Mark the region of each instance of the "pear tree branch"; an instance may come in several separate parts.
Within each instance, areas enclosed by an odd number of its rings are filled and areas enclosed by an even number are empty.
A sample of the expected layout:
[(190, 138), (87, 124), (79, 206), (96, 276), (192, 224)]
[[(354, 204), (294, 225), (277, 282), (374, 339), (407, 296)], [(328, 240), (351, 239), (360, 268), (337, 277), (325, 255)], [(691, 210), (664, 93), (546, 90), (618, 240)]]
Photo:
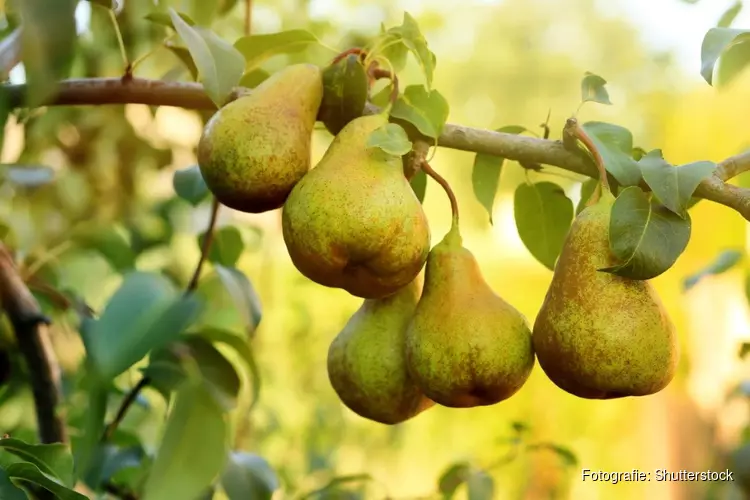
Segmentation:
[[(172, 82), (135, 78), (125, 81), (119, 78), (93, 78), (60, 81), (58, 93), (47, 105), (73, 105), (142, 104), (157, 106), (168, 106), (199, 110), (212, 110), (216, 108), (200, 84), (188, 82)], [(438, 141), (438, 146), (465, 151), (499, 156), (522, 163), (535, 163), (554, 166), (574, 173), (598, 179), (596, 166), (580, 154), (566, 149), (560, 141), (504, 133), (447, 123)], [(750, 189), (727, 184), (728, 180), (750, 169), (750, 151), (720, 161), (716, 171), (699, 185), (693, 196), (728, 206), (739, 213), (750, 222)], [(5, 85), (1, 87), (5, 92), (12, 107), (22, 107), (26, 85)], [(407, 124), (406, 128), (412, 140), (426, 139)], [(238, 88), (233, 92), (233, 98), (250, 93), (250, 89)], [(380, 110), (369, 103), (364, 112), (370, 115)], [(648, 190), (644, 182), (641, 187)]]
[(63, 418), (58, 413), (58, 406), (61, 399), (61, 370), (49, 339), (47, 327), (49, 320), (44, 316), (36, 299), (29, 290), (21, 276), (9, 250), (0, 242), (0, 304), (10, 320), (18, 346), (27, 366), (35, 405), (39, 437), (42, 443), (67, 443), (67, 434)]

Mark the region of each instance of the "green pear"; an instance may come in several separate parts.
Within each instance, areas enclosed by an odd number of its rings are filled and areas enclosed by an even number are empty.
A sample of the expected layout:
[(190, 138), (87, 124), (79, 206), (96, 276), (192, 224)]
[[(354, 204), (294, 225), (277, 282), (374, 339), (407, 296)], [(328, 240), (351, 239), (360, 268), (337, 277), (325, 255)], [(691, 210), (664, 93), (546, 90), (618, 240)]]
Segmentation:
[(198, 163), (205, 182), (218, 201), (228, 207), (247, 213), (261, 213), (281, 207), (295, 184), (309, 171), (311, 162), (311, 137), (323, 93), (321, 69), (311, 64), (296, 64), (285, 68), (266, 79), (248, 95), (240, 97), (219, 109), (206, 123), (198, 145)]
[(426, 398), (407, 372), (404, 351), (406, 330), (410, 322), (420, 296), (422, 285), (421, 274), (413, 281), (395, 293), (383, 299), (366, 299), (329, 346), (327, 365), (329, 378), (332, 386), (344, 404), (360, 416), (384, 424), (396, 424), (406, 421), (435, 404)]
[(474, 255), (462, 245), (462, 239), (455, 219), (454, 225), (441, 242), (432, 249), (427, 260), (424, 289), (406, 336), (406, 353), (408, 370), (426, 396), (440, 405), (457, 408), (492, 405), (510, 397), (522, 387), (530, 375), (534, 362), (530, 328), (524, 316), (494, 292), (484, 279)]
[(678, 363), (679, 351), (674, 328), (652, 286), (646, 281), (633, 280), (598, 270), (618, 264), (610, 251), (609, 236), (610, 214), (615, 198), (608, 189), (603, 189), (600, 198), (580, 212), (570, 229), (555, 268), (552, 280), (534, 325), (532, 337), (537, 358), (544, 372), (560, 388), (578, 397), (590, 399), (606, 399), (653, 394), (666, 387), (673, 377)]
[(367, 140), (371, 133), (388, 122), (387, 114), (358, 117), (347, 124), (334, 139), (318, 164), (294, 187), (283, 208), (282, 217), (283, 238), (293, 263), (302, 274), (320, 285), (343, 289), (360, 298), (381, 298), (396, 292), (414, 279), (423, 267), (429, 250), (430, 234), (427, 219), (420, 203), (404, 175), (401, 158), (388, 154), (376, 147), (367, 147)]

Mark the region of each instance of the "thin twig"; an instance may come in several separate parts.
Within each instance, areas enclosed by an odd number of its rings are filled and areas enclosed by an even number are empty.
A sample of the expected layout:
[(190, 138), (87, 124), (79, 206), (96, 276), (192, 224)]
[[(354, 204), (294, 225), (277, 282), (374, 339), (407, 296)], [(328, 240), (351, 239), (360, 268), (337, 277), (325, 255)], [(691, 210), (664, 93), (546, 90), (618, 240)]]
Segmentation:
[(451, 208), (454, 224), (458, 223), (459, 211), (457, 200), (453, 191), (449, 184), (441, 175), (434, 171), (427, 161), (423, 161), (420, 168), (429, 176), (435, 180), (445, 191), (450, 201)]
[[(185, 295), (193, 292), (197, 287), (200, 275), (203, 267), (205, 263), (212, 244), (215, 226), (217, 221), (220, 204), (215, 197), (212, 203), (211, 213), (209, 222), (202, 245), (200, 257), (192, 277), (185, 291)], [(150, 377), (144, 376), (128, 393), (123, 400), (117, 412), (115, 417), (106, 427), (102, 437), (102, 441), (108, 440), (113, 434), (125, 417), (130, 408), (136, 400), (141, 391), (151, 383)]]
[(114, 419), (106, 426), (101, 439), (102, 442), (109, 440), (113, 435), (117, 428), (124, 419), (130, 406), (135, 403), (140, 392), (144, 388), (149, 385), (151, 381), (149, 377), (144, 376), (126, 395), (119, 408)]
[(34, 399), (39, 435), (41, 443), (67, 443), (67, 435), (64, 420), (58, 413), (58, 406), (61, 400), (61, 370), (48, 336), (47, 326), (49, 321), (43, 314), (37, 301), (23, 281), (8, 249), (0, 242), (0, 303), (8, 316), (12, 325), (18, 345), (27, 365)]
[[(59, 91), (47, 105), (145, 104), (155, 106), (170, 106), (200, 110), (215, 110), (216, 106), (206, 94), (200, 84), (185, 82), (172, 82), (134, 78), (125, 84), (118, 78), (93, 78), (60, 81)], [(437, 142), (440, 147), (498, 156), (517, 162), (555, 166), (574, 173), (598, 179), (597, 167), (578, 152), (565, 149), (562, 142), (520, 135), (504, 133), (452, 124), (446, 124)], [(738, 173), (750, 170), (750, 154), (744, 153), (722, 161), (717, 172), (700, 183), (693, 196), (718, 203), (733, 209), (750, 221), (750, 189), (734, 186), (725, 182)], [(25, 85), (3, 85), (11, 107), (19, 107), (23, 105)], [(430, 141), (413, 128), (406, 125), (411, 140), (419, 138)], [(233, 93), (234, 98), (249, 94), (251, 90), (244, 88), (236, 88)], [(377, 114), (382, 110), (369, 103), (365, 109), (365, 114)], [(361, 48), (348, 53), (362, 53)], [(641, 187), (648, 190), (644, 182)]]
[(186, 289), (186, 294), (194, 291), (197, 287), (200, 275), (204, 264), (207, 259), (213, 240), (215, 226), (217, 221), (220, 204), (216, 198), (214, 198), (212, 203), (211, 214), (207, 230), (205, 234), (201, 250), (201, 255), (192, 277)]

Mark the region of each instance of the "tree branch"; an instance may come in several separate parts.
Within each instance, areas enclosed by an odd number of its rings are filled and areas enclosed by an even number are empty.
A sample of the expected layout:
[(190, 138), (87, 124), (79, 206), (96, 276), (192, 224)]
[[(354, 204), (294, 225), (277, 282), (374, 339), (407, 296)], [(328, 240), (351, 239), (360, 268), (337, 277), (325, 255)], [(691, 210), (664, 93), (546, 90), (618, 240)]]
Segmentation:
[(10, 319), (19, 348), (27, 364), (35, 405), (39, 435), (42, 443), (67, 443), (67, 435), (64, 420), (57, 414), (57, 408), (61, 398), (61, 371), (49, 340), (47, 329), (48, 320), (42, 313), (40, 306), (23, 281), (9, 251), (0, 242), (0, 303)]
[[(119, 78), (93, 78), (77, 80), (67, 80), (60, 83), (58, 94), (48, 105), (93, 105), (134, 103), (158, 106), (169, 106), (200, 110), (216, 110), (215, 105), (204, 92), (201, 84), (185, 82), (170, 82), (135, 78), (126, 82)], [(504, 133), (447, 123), (437, 143), (441, 147), (499, 156), (522, 163), (535, 163), (555, 166), (571, 172), (594, 178), (598, 177), (596, 166), (582, 155), (566, 150), (560, 141)], [(750, 189), (730, 185), (724, 182), (737, 175), (750, 169), (750, 151), (727, 159), (719, 164), (716, 173), (701, 182), (693, 195), (730, 207), (740, 213), (746, 220), (750, 221)], [(11, 107), (22, 107), (26, 85), (4, 85), (4, 89), (8, 96)], [(411, 139), (431, 140), (420, 135), (414, 128), (406, 125)], [(250, 93), (251, 89), (237, 88), (233, 94), (233, 98)], [(364, 113), (369, 114), (380, 112), (379, 108), (368, 103)], [(648, 190), (648, 186), (643, 182), (641, 187)]]

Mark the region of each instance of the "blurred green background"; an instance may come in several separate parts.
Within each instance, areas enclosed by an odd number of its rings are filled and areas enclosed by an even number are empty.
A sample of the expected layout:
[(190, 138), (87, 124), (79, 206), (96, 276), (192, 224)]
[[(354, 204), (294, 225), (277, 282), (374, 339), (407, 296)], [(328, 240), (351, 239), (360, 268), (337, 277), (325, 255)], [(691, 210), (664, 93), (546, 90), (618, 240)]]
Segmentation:
[[(577, 455), (578, 467), (566, 467), (558, 454), (543, 452), (526, 455), (494, 471), (498, 499), (666, 499), (731, 498), (732, 492), (709, 484), (652, 482), (611, 484), (581, 481), (581, 470), (724, 470), (723, 456), (740, 442), (749, 414), (746, 400), (727, 396), (750, 372), (737, 355), (740, 343), (750, 337), (743, 266), (682, 291), (684, 278), (709, 263), (721, 250), (746, 248), (746, 221), (725, 207), (702, 202), (691, 210), (693, 229), (690, 244), (673, 268), (653, 281), (679, 331), (683, 351), (679, 375), (667, 389), (654, 396), (602, 402), (577, 399), (555, 388), (537, 365), (526, 386), (510, 400), (491, 407), (459, 410), (436, 407), (399, 426), (387, 427), (358, 417), (340, 403), (326, 377), (327, 346), (361, 302), (343, 291), (323, 288), (301, 277), (292, 265), (280, 234), (280, 211), (259, 215), (240, 214), (222, 207), (218, 224), (239, 226), (247, 247), (238, 265), (253, 280), (265, 312), (253, 345), (262, 375), (262, 401), (249, 417), (237, 416), (242, 446), (267, 457), (289, 491), (318, 487), (332, 474), (370, 473), (375, 479), (367, 497), (418, 498), (434, 492), (439, 474), (451, 464), (465, 459), (484, 467), (504, 457), (514, 421), (526, 423), (534, 440), (558, 443)], [(337, 50), (363, 44), (381, 28), (400, 24), (405, 9), (416, 18), (438, 60), (434, 85), (450, 102), (449, 122), (485, 128), (520, 124), (538, 132), (549, 111), (553, 139), (578, 106), (584, 70), (606, 77), (614, 106), (587, 104), (578, 114), (580, 121), (601, 120), (625, 126), (633, 132), (636, 145), (647, 150), (660, 147), (671, 164), (722, 159), (749, 147), (750, 74), (720, 92), (706, 84), (699, 76), (700, 40), (715, 20), (703, 5), (647, 9), (635, 16), (625, 2), (584, 0), (425, 1), (255, 0), (253, 15), (253, 34), (304, 27)], [(208, 201), (196, 209), (173, 196), (172, 173), (196, 162), (195, 149), (203, 124), (200, 113), (173, 108), (121, 106), (40, 109), (7, 124), (1, 162), (37, 163), (52, 167), (57, 181), (34, 188), (0, 184), (0, 216), (13, 227), (20, 251), (57, 262), (60, 287), (74, 290), (98, 310), (121, 279), (100, 254), (67, 246), (66, 235), (75, 224), (119, 224), (138, 252), (138, 269), (163, 270), (184, 284), (200, 256), (196, 236), (205, 230), (210, 210)], [(490, 285), (533, 322), (553, 274), (532, 258), (518, 238), (513, 217), (513, 192), (528, 174), (514, 162), (505, 162), (494, 210), (494, 226), (472, 193), (471, 180), (472, 153), (439, 149), (431, 165), (451, 183), (459, 198), (465, 245), (474, 252)], [(84, 2), (79, 6), (80, 38), (73, 76), (120, 76), (123, 65), (107, 13)], [(162, 41), (165, 30), (142, 19), (153, 7), (153, 0), (129, 0), (119, 19), (129, 56), (134, 60)], [(74, 373), (84, 351), (69, 316), (57, 315), (52, 335), (65, 370)], [(190, 79), (175, 54), (161, 48), (136, 68), (136, 77)], [(436, 183), (429, 182), (425, 202), (435, 244), (448, 229), (451, 218), (447, 199)], [(30, 394), (22, 392), (0, 405), (0, 430), (28, 426)], [(138, 407), (122, 424), (154, 443), (161, 415)], [(696, 49), (692, 54), (652, 40), (660, 15), (662, 24), (683, 25), (684, 43)], [(231, 43), (242, 34), (243, 12), (239, 3), (228, 15), (213, 22), (212, 28)], [(575, 202), (582, 178), (552, 167), (542, 173), (528, 172), (534, 181), (546, 178), (563, 185)], [(298, 54), (273, 58), (263, 67), (270, 71), (299, 60), (327, 63), (330, 51), (311, 49)], [(332, 137), (323, 129), (315, 130), (313, 160), (320, 158)], [(403, 86), (422, 77), (413, 63), (401, 78)], [(196, 12), (201, 1), (168, 2), (180, 10)], [(125, 390), (138, 379), (135, 370), (120, 381)], [(145, 392), (156, 408), (163, 406), (155, 392)], [(716, 17), (729, 6), (713, 0)]]

